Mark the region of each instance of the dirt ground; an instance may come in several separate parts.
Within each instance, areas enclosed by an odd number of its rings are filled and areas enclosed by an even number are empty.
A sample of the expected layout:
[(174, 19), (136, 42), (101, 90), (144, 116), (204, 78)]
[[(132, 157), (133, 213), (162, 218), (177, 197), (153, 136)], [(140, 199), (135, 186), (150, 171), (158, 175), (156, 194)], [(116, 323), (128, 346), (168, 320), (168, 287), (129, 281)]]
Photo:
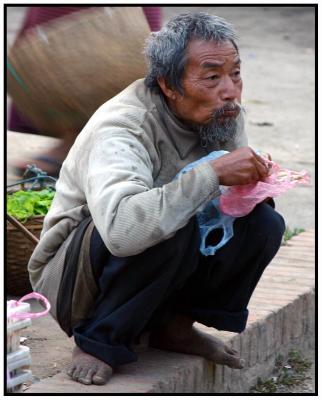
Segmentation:
[[(315, 149), (315, 40), (314, 11), (313, 7), (226, 7), (163, 7), (164, 23), (173, 15), (181, 11), (200, 10), (207, 11), (226, 18), (235, 25), (240, 37), (239, 43), (242, 61), (242, 73), (244, 82), (243, 103), (247, 111), (247, 129), (250, 143), (254, 148), (270, 153), (273, 159), (283, 166), (296, 170), (308, 170), (312, 179), (309, 185), (296, 188), (276, 200), (277, 208), (284, 217), (288, 226), (292, 228), (313, 228), (315, 221), (314, 209)], [(36, 380), (59, 372), (67, 363), (73, 342), (60, 332), (53, 321), (46, 317), (44, 319), (34, 320), (32, 328), (28, 332), (26, 344), (31, 349), (33, 360), (33, 373)], [(11, 43), (19, 26), (25, 7), (8, 8), (8, 38)], [(301, 387), (292, 393), (302, 393), (313, 392), (314, 369), (308, 379), (309, 389)], [(49, 328), (53, 334), (49, 339), (47, 333)], [(314, 362), (313, 351), (310, 357)], [(49, 350), (45, 353), (44, 346)]]

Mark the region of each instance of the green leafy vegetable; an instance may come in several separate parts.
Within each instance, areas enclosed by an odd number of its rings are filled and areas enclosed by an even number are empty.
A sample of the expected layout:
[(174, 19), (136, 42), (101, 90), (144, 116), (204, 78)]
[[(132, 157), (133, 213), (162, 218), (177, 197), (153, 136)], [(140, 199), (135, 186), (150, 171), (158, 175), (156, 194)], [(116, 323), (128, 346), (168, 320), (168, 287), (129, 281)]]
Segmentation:
[(20, 190), (14, 193), (7, 195), (7, 213), (12, 216), (23, 222), (24, 222), (29, 218), (33, 216), (39, 216), (46, 215), (49, 209), (55, 194), (55, 191), (52, 189), (44, 189), (40, 191), (24, 191)]

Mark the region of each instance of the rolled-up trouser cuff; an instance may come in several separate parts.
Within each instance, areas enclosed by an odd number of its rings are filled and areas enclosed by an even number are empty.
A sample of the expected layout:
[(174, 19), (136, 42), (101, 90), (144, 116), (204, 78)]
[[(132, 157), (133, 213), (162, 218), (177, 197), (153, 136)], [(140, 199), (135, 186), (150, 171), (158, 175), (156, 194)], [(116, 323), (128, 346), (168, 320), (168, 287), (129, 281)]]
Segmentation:
[(197, 321), (207, 326), (216, 328), (217, 330), (221, 330), (233, 332), (240, 333), (245, 330), (249, 312), (248, 313), (248, 309), (238, 312), (233, 312), (222, 310), (207, 310), (200, 308), (196, 308), (194, 307), (191, 311), (191, 316)]
[(129, 347), (123, 344), (115, 345), (116, 344), (111, 345), (107, 343), (100, 342), (91, 338), (82, 336), (83, 330), (81, 327), (75, 327), (73, 330), (74, 339), (76, 344), (84, 351), (90, 354), (95, 354), (95, 357), (106, 363), (113, 368), (114, 368), (120, 365), (132, 362), (137, 361), (138, 357)]

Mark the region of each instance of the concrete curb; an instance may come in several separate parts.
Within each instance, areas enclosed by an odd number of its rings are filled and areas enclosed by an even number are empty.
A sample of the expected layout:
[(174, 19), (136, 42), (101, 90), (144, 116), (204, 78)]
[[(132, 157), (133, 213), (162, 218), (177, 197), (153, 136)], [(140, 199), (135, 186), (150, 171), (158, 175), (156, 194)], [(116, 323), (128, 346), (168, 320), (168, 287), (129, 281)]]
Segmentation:
[[(314, 258), (315, 230), (308, 230), (288, 241), (286, 246), (282, 246), (279, 252), (265, 272), (249, 304), (250, 315), (247, 329), (241, 335), (218, 331), (217, 335), (240, 351), (246, 362), (244, 370), (233, 370), (227, 367), (216, 366), (200, 357), (148, 349), (139, 353), (139, 361), (119, 368), (108, 384), (103, 386), (86, 386), (73, 381), (65, 374), (61, 373), (34, 384), (25, 391), (25, 393), (90, 393), (94, 394), (113, 393), (247, 393), (252, 386), (256, 384), (259, 377), (265, 379), (272, 373), (277, 355), (285, 357), (291, 349), (305, 350), (314, 346), (315, 322), (315, 298), (314, 281), (315, 263)], [(213, 329), (197, 324), (202, 330), (213, 333)]]

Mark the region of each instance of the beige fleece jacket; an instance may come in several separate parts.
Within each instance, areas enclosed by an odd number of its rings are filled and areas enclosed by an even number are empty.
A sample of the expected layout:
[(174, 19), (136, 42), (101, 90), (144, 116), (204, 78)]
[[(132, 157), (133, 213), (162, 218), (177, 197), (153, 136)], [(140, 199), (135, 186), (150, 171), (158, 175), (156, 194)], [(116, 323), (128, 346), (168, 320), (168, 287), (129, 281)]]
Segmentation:
[(36, 287), (49, 261), (51, 266), (59, 247), (61, 254), (65, 241), (84, 217), (91, 213), (95, 225), (110, 252), (118, 257), (132, 256), (172, 236), (179, 229), (185, 225), (196, 212), (199, 207), (220, 194), (220, 190), (216, 174), (209, 163), (202, 164), (173, 182), (174, 176), (187, 164), (200, 158), (212, 151), (221, 149), (230, 151), (247, 144), (242, 113), (238, 118), (238, 134), (236, 140), (221, 146), (216, 144), (206, 150), (200, 146), (200, 136), (186, 128), (170, 111), (158, 91), (146, 88), (143, 79), (135, 82), (119, 94), (101, 106), (90, 119), (77, 138), (63, 164), (56, 186), (56, 194), (51, 207), (45, 219), (41, 239), (34, 252), (29, 263), (29, 271), (32, 284)]

